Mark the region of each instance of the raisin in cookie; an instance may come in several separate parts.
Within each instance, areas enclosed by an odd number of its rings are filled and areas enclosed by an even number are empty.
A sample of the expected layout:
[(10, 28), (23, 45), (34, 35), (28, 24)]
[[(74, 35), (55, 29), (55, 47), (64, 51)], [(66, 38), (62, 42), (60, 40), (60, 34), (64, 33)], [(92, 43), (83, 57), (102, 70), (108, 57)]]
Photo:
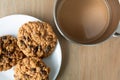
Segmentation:
[(27, 57), (29, 58), (25, 58), (22, 60), (15, 66), (14, 71), (14, 76), (15, 80), (49, 80), (49, 74), (50, 70), (49, 69), (41, 59), (34, 57)]
[(42, 22), (27, 22), (29, 23), (25, 23), (19, 30), (18, 35), (18, 41), (17, 43), (19, 47), (23, 52), (26, 56), (31, 57), (36, 57), (34, 56), (41, 57), (46, 57), (50, 55), (53, 51), (55, 47), (57, 42), (57, 38), (55, 34), (52, 29), (52, 28), (48, 23)]
[(17, 39), (15, 37), (8, 35), (0, 37), (0, 71), (4, 71), (9, 69), (15, 65), (16, 65), (18, 61), (24, 58), (25, 56), (22, 51), (20, 51), (19, 47), (17, 45)]

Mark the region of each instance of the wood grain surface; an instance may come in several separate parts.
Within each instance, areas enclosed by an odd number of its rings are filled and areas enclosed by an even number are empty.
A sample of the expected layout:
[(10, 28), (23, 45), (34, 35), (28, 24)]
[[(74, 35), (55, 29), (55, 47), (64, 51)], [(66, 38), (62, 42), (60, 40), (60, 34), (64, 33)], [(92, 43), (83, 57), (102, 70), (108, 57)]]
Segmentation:
[[(63, 37), (59, 35), (59, 33), (56, 29), (54, 24), (52, 12), (53, 12), (53, 5), (55, 1), (53, 0), (0, 0), (0, 17), (2, 17), (13, 14), (25, 14), (33, 16), (48, 22), (52, 24), (55, 30), (58, 35), (59, 40), (60, 40), (63, 53), (63, 60), (61, 69), (60, 74), (59, 74), (57, 79), (55, 80), (120, 80), (120, 38), (112, 38), (103, 43), (99, 44), (95, 46), (82, 46), (66, 41)], [(2, 26), (0, 26), (0, 27), (4, 27)], [(11, 25), (10, 27), (12, 27)]]

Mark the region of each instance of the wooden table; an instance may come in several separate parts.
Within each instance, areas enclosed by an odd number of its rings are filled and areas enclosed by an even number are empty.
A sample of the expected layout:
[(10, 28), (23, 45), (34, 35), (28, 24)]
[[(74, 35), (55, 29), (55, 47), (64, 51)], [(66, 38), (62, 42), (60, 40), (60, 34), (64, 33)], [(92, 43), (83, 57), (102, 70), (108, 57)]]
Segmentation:
[[(63, 62), (61, 70), (57, 80), (120, 80), (120, 38), (112, 38), (101, 44), (94, 46), (82, 46), (66, 41), (63, 37), (59, 35), (58, 31), (55, 29), (61, 43), (62, 48), (63, 52)], [(52, 14), (53, 10), (53, 6), (54, 0), (0, 0), (0, 17), (2, 17), (13, 14), (25, 14), (33, 16), (48, 22), (52, 24), (54, 28), (56, 28), (55, 27)], [(1, 27), (3, 27), (2, 25)]]

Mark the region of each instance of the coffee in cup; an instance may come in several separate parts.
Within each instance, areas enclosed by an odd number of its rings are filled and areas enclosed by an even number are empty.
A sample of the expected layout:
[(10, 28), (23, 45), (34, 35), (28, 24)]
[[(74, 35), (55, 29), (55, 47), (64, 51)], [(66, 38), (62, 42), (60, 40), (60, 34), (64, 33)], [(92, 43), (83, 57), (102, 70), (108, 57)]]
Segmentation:
[(115, 1), (111, 0), (105, 1), (107, 0), (59, 0), (56, 2), (54, 18), (58, 29), (63, 35), (66, 38), (75, 42), (77, 42), (81, 44), (95, 44), (103, 41), (109, 37), (111, 36), (111, 35), (116, 29), (119, 22), (118, 13), (118, 6), (115, 6), (115, 3), (119, 5), (117, 0)]

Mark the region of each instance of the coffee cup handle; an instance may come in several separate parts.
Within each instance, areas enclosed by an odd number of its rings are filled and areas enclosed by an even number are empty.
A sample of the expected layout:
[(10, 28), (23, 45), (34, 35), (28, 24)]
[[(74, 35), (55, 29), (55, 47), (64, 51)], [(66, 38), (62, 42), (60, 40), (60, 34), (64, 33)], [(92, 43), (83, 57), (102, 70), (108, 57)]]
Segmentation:
[[(114, 34), (113, 37), (119, 37), (120, 35), (120, 15), (119, 17), (119, 21), (118, 28)], [(119, 2), (120, 5), (120, 0), (118, 0)]]
[(113, 37), (117, 37), (120, 36), (120, 21), (118, 27), (118, 28), (114, 34)]

